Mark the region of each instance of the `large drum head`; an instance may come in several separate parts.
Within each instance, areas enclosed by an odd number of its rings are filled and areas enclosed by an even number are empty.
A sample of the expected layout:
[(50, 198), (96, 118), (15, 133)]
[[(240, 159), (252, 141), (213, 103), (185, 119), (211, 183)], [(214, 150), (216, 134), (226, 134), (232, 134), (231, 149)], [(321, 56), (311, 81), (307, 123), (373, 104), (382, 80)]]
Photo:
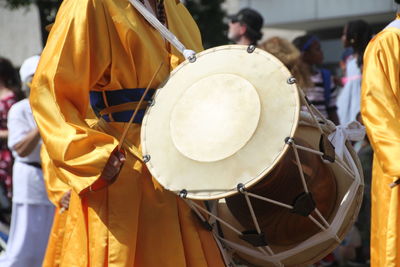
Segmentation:
[(292, 76), (281, 62), (271, 55), (261, 50), (248, 51), (246, 46), (225, 46), (207, 50), (197, 55), (197, 60), (193, 63), (185, 62), (178, 67), (162, 87), (156, 93), (153, 106), (148, 109), (142, 125), (142, 148), (149, 170), (159, 183), (169, 190), (178, 193), (185, 190), (189, 199), (215, 199), (229, 196), (237, 193), (237, 185), (241, 183), (247, 186), (255, 184), (273, 169), (288, 148), (284, 138), (293, 136), (297, 126), (299, 111), (299, 98), (296, 85), (287, 82)]

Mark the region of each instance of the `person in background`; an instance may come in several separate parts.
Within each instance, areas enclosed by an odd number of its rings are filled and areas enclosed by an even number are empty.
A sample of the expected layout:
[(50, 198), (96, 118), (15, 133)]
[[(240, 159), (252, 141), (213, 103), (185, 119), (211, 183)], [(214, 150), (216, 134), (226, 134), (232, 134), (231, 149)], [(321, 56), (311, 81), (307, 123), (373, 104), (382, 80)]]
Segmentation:
[(398, 10), (396, 19), (372, 39), (365, 50), (364, 58), (361, 97), (361, 110), (362, 120), (366, 128), (369, 140), (374, 152), (372, 176), (371, 197), (371, 267), (400, 267), (400, 261), (400, 167), (400, 48), (400, 0), (395, 0)]
[(260, 13), (252, 9), (248, 8), (245, 8), (240, 10), (237, 14), (232, 15), (228, 17), (229, 21), (228, 35), (228, 39), (236, 44), (245, 45), (257, 45), (258, 41), (262, 38), (262, 34), (261, 30), (264, 22), (263, 18)]
[[(28, 98), (18, 102), (11, 107), (8, 116), (8, 146), (12, 151), (15, 158), (13, 169), (13, 175), (14, 185), (13, 189), (12, 210), (10, 233), (5, 255), (0, 260), (0, 266), (5, 267), (23, 266), (38, 267), (42, 266), (43, 259), (53, 218), (54, 208), (48, 199), (43, 179), (40, 157), (41, 141), (39, 133), (31, 111)], [(30, 83), (34, 74), (39, 60), (39, 56), (34, 56), (25, 60), (20, 69), (20, 76), (23, 82), (23, 88), (28, 97), (29, 95)]]
[(354, 121), (357, 115), (360, 111), (361, 80), (362, 76), (361, 69), (362, 69), (363, 57), (365, 49), (372, 36), (372, 30), (368, 23), (362, 20), (354, 20), (356, 21), (351, 21), (346, 24), (343, 30), (343, 34), (342, 39), (345, 49), (351, 48), (353, 52), (346, 60), (344, 86), (340, 92), (337, 99), (337, 103), (339, 120), (342, 125), (346, 125), (351, 122)]
[(8, 219), (5, 215), (10, 213), (12, 193), (12, 168), (13, 160), (11, 151), (7, 147), (8, 130), (7, 127), (7, 117), (9, 110), (13, 104), (25, 97), (20, 89), (20, 81), (18, 77), (18, 74), (9, 60), (3, 57), (0, 57), (0, 210), (0, 221), (8, 223)]
[(309, 100), (318, 110), (323, 116), (338, 125), (339, 122), (336, 111), (337, 110), (336, 103), (336, 98), (337, 92), (333, 77), (329, 70), (317, 67), (323, 63), (323, 51), (322, 53), (320, 42), (317, 37), (310, 35), (304, 35), (294, 39), (293, 44), (301, 51), (301, 59), (304, 63), (311, 74), (311, 78), (312, 86), (304, 89), (306, 95)]
[(339, 85), (343, 87), (347, 82), (346, 73), (347, 62), (352, 56), (354, 52), (352, 48), (351, 47), (347, 47), (342, 53), (341, 59), (339, 63), (340, 71), (341, 69), (340, 77), (341, 77)]
[(306, 66), (302, 61), (300, 52), (292, 43), (285, 39), (278, 37), (272, 37), (259, 45), (259, 48), (264, 50), (268, 52), (278, 58), (288, 69), (292, 74), (295, 79), (298, 86), (303, 89), (309, 88), (313, 85), (311, 81), (309, 69)]

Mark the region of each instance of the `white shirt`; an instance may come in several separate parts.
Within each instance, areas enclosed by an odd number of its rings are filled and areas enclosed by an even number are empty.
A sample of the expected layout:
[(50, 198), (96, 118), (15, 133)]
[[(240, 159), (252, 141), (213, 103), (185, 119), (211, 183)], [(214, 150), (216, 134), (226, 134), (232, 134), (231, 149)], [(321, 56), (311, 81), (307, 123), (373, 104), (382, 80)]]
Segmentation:
[(360, 112), (361, 84), (362, 77), (361, 74), (361, 70), (357, 63), (357, 58), (353, 56), (350, 56), (346, 63), (346, 75), (347, 81), (340, 93), (338, 97), (337, 103), (339, 120), (341, 124), (345, 126), (353, 121), (355, 121), (358, 113)]
[(48, 199), (43, 177), (42, 170), (39, 168), (26, 164), (28, 162), (40, 163), (40, 157), (41, 139), (31, 153), (24, 157), (20, 157), (13, 149), (14, 146), (22, 140), (29, 132), (37, 127), (32, 114), (28, 99), (25, 99), (13, 105), (9, 111), (8, 116), (8, 129), (9, 133), (8, 140), (8, 145), (13, 154), (15, 160), (13, 168), (13, 202), (31, 204), (42, 204), (51, 205)]

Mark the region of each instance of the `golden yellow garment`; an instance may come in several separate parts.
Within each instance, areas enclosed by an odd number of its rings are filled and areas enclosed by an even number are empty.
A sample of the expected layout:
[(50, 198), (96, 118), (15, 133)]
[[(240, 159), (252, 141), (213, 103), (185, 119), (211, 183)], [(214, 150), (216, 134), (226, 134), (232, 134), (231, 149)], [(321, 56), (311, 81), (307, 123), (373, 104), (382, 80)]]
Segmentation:
[(400, 266), (400, 186), (390, 189), (389, 185), (400, 175), (400, 51), (400, 29), (392, 27), (383, 30), (369, 44), (364, 57), (361, 109), (363, 119), (374, 153), (372, 184), (371, 258), (371, 267), (383, 266), (388, 267)]
[[(111, 152), (118, 144), (117, 138), (105, 132), (101, 126), (91, 128), (84, 120), (88, 107), (90, 91), (108, 91), (133, 88), (145, 88), (154, 72), (161, 62), (165, 63), (152, 87), (157, 87), (183, 59), (177, 51), (165, 42), (158, 32), (148, 24), (127, 0), (64, 0), (58, 14), (36, 72), (31, 95), (31, 105), (45, 145), (55, 167), (56, 175), (73, 189), (65, 233), (61, 266), (122, 266), (150, 266), (191, 266), (223, 266), (220, 253), (210, 232), (204, 230), (193, 217), (189, 208), (174, 194), (164, 190), (154, 182), (146, 167), (130, 153), (116, 182), (106, 189), (94, 193), (80, 194), (98, 179)], [(185, 7), (178, 0), (164, 0), (168, 27), (188, 48), (197, 51), (202, 50), (199, 30)], [(133, 146), (140, 147), (140, 125), (134, 124), (128, 134), (127, 139)], [(109, 124), (119, 134), (122, 130), (124, 123), (113, 122)]]
[(46, 186), (46, 188), (49, 199), (56, 207), (53, 222), (52, 228), (50, 233), (47, 247), (45, 256), (43, 262), (42, 267), (58, 267), (62, 261), (62, 250), (67, 219), (68, 215), (68, 210), (64, 210), (61, 212), (60, 202), (62, 197), (70, 190), (70, 187), (59, 179), (57, 177), (55, 174), (54, 167), (52, 163), (44, 146), (42, 146), (41, 152), (41, 156), (43, 175)]
[(70, 188), (67, 184), (58, 179), (55, 173), (54, 167), (49, 157), (44, 145), (42, 145), (41, 152), (40, 156), (41, 156), (42, 167), (44, 179), (49, 200), (57, 207), (61, 206), (59, 205), (60, 201), (63, 196)]

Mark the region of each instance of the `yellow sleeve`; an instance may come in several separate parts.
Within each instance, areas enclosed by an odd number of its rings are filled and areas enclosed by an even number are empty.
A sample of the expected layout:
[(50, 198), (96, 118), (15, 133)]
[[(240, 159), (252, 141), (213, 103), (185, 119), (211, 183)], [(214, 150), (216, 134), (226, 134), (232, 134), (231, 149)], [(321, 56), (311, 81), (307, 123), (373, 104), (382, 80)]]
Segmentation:
[(377, 158), (385, 174), (394, 177), (400, 177), (400, 89), (399, 85), (400, 73), (399, 67), (400, 57), (400, 30), (394, 29), (387, 29), (376, 36), (370, 43), (364, 55), (364, 63), (362, 87), (361, 106), (362, 118), (367, 130), (368, 136)]
[(53, 163), (56, 176), (63, 180), (78, 193), (87, 188), (98, 179), (111, 152), (117, 146), (117, 140), (111, 136), (91, 129), (84, 120), (89, 104), (89, 89), (94, 88), (110, 64), (110, 41), (108, 33), (106, 13), (101, 0), (65, 0), (61, 7), (38, 66), (33, 82), (30, 100), (34, 116), (39, 128), (44, 144)]
[(64, 194), (70, 190), (70, 187), (64, 182), (60, 180), (57, 176), (55, 172), (54, 166), (52, 162), (49, 157), (44, 145), (42, 145), (41, 152), (41, 158), (43, 174), (44, 179), (49, 200), (57, 207), (60, 208), (60, 201)]

